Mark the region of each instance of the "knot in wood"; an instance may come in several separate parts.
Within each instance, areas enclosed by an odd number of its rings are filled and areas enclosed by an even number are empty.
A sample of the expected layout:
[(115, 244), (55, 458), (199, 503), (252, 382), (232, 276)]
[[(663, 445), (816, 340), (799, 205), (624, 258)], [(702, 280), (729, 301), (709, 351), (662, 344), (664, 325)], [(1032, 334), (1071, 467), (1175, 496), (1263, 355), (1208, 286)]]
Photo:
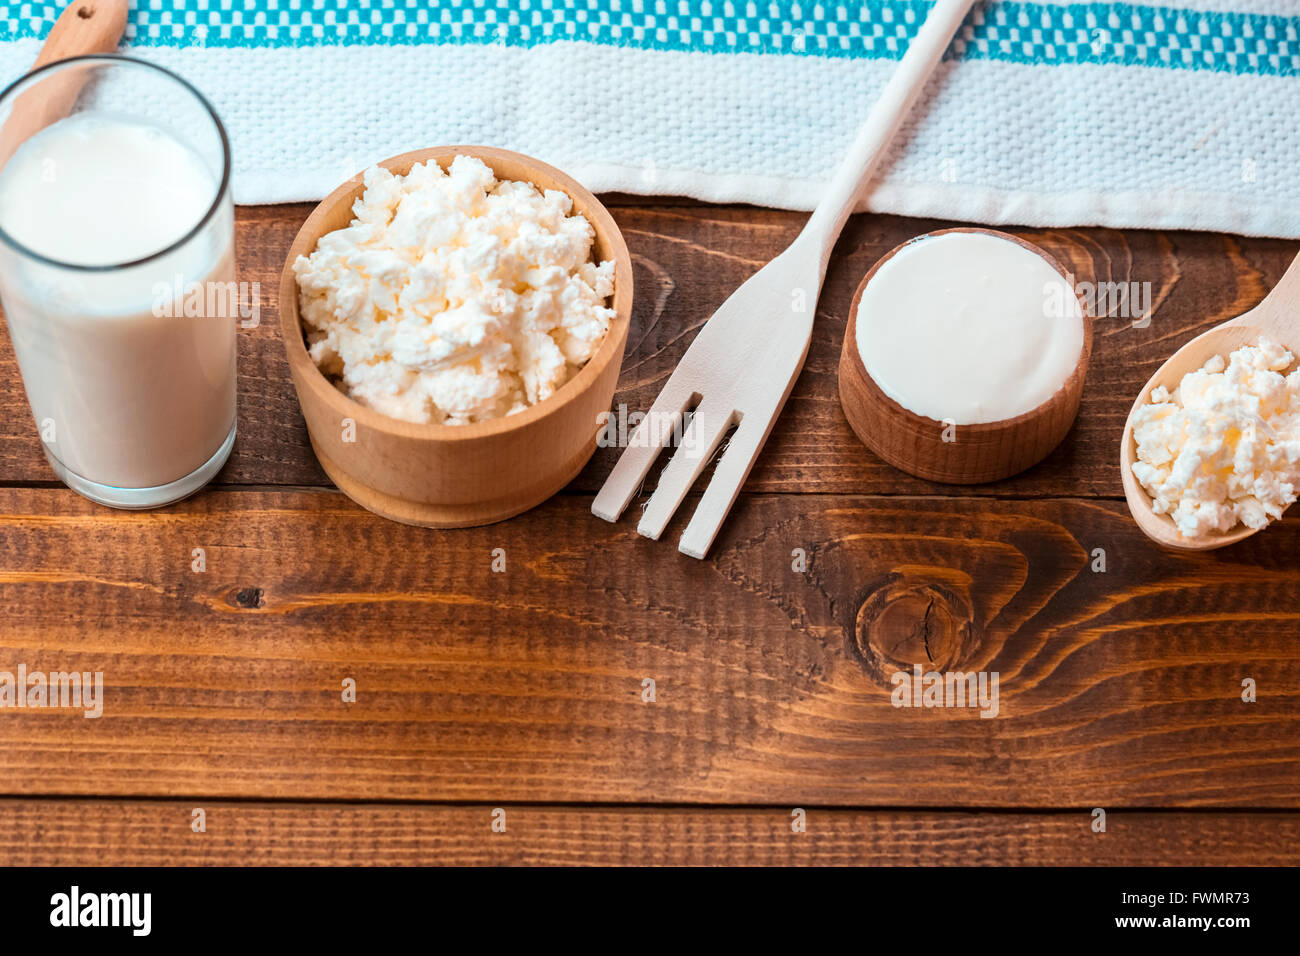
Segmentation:
[(247, 587), (238, 590), (233, 596), (233, 604), (238, 607), (246, 609), (256, 609), (264, 606), (263, 596), (264, 592), (262, 588)]
[(926, 670), (946, 671), (956, 669), (971, 656), (975, 644), (972, 609), (967, 598), (942, 584), (895, 579), (867, 596), (858, 610), (854, 635), (856, 648), (869, 674), (888, 687), (892, 674), (919, 664)]

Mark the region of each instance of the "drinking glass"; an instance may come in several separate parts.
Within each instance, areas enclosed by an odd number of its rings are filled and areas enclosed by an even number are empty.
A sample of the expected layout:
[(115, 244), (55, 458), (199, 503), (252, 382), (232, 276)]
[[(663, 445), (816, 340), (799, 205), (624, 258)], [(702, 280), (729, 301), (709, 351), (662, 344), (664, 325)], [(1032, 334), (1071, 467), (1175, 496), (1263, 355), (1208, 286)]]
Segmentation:
[[(165, 248), (126, 261), (86, 264), (28, 248), (13, 235), (23, 231), (10, 206), (0, 201), (0, 298), (33, 417), (49, 464), (64, 483), (91, 500), (118, 508), (145, 509), (176, 501), (198, 490), (220, 470), (233, 446), (236, 429), (236, 325), (242, 299), (235, 284), (229, 141), (220, 119), (205, 98), (185, 80), (164, 68), (125, 56), (99, 55), (62, 60), (30, 73), (0, 93), (0, 198), (11, 164), (16, 181), (37, 167), (57, 190), (61, 171), (53, 160), (41, 158), (49, 140), (33, 139), (49, 127), (94, 112), (91, 129), (119, 121), (147, 126), (191, 151), (211, 175), (210, 197), (186, 190), (192, 206), (207, 211), (176, 226), (180, 238)], [(95, 229), (98, 242), (111, 246), (130, 233), (135, 217), (129, 209), (119, 216), (85, 217), (74, 231)], [(152, 197), (157, 208), (170, 209), (170, 198)]]

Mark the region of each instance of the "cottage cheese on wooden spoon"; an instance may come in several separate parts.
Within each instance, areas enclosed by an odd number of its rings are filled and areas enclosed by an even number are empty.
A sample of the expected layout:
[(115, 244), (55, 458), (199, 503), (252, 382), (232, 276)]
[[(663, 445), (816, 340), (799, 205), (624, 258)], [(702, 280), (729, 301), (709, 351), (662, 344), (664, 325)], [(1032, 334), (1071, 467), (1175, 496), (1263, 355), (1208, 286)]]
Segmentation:
[(301, 314), (312, 359), (352, 399), (387, 416), (413, 422), (456, 425), (488, 420), (515, 413), (550, 396), (595, 354), (615, 313), (604, 304), (613, 291), (614, 261), (590, 262), (594, 230), (565, 193), (514, 181), (499, 181), (480, 159), (459, 155), (445, 172), (436, 162), (416, 165), (404, 177), (375, 166), (364, 173), (365, 192), (355, 204), (352, 224), (322, 237), (313, 253), (295, 260)]
[(1202, 369), (1187, 374), (1173, 393), (1164, 388), (1154, 389), (1150, 402), (1137, 411), (1133, 429), (1138, 455), (1132, 471), (1152, 498), (1155, 513), (1168, 514), (1185, 537), (1194, 538), (1213, 531), (1228, 532), (1239, 523), (1255, 530), (1280, 517), (1300, 492), (1300, 370), (1283, 375), (1295, 359), (1291, 352), (1265, 338), (1255, 346), (1245, 346), (1233, 352), (1226, 363), (1222, 356), (1213, 357)]

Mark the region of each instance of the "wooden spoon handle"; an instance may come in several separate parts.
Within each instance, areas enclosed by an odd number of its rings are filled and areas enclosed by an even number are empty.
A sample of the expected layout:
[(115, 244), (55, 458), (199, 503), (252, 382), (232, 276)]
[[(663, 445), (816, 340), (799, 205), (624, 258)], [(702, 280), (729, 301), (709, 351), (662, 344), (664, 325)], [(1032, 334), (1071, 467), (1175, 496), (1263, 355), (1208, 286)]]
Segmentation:
[(1246, 312), (1223, 323), (1223, 327), (1238, 327), (1256, 332), (1263, 332), (1295, 353), (1300, 355), (1300, 254), (1291, 263), (1281, 278), (1258, 305)]
[[(33, 66), (33, 70), (56, 61), (80, 55), (115, 52), (125, 30), (129, 0), (74, 0), (56, 20)], [(0, 165), (7, 161), (14, 151), (31, 136), (69, 114), (88, 76), (85, 70), (68, 70), (44, 80), (18, 96), (0, 134)]]
[(55, 61), (80, 55), (115, 52), (124, 32), (128, 13), (128, 0), (74, 0), (54, 24), (33, 66), (35, 69)]
[(909, 42), (905, 53), (859, 130), (851, 147), (835, 173), (800, 236), (808, 236), (818, 243), (823, 276), (832, 249), (846, 220), (869, 183), (893, 136), (907, 116), (973, 4), (974, 0), (936, 0), (916, 34)]
[(1283, 276), (1269, 294), (1260, 308), (1266, 313), (1266, 319), (1278, 334), (1281, 341), (1294, 351), (1300, 347), (1300, 255), (1297, 255)]

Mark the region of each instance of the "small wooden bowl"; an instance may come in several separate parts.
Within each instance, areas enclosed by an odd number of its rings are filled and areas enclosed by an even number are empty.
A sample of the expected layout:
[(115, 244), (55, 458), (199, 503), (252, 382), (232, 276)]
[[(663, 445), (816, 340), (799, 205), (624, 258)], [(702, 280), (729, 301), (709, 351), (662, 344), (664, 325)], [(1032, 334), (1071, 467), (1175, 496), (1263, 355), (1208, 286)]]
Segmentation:
[(632, 264), (624, 239), (610, 214), (596, 198), (574, 180), (546, 164), (514, 152), (478, 146), (447, 146), (408, 152), (378, 164), (403, 175), (419, 162), (434, 161), (445, 167), (459, 154), (477, 157), (493, 170), (498, 179), (528, 181), (542, 189), (560, 189), (572, 198), (575, 211), (585, 216), (595, 230), (594, 259), (615, 261), (614, 317), (605, 339), (589, 362), (552, 396), (516, 414), (490, 421), (461, 426), (417, 424), (394, 419), (365, 407), (343, 394), (320, 372), (308, 354), (299, 315), (294, 260), (314, 250), (320, 237), (351, 223), (353, 203), (365, 190), (359, 173), (322, 201), (303, 225), (288, 253), (279, 291), (280, 322), (292, 378), (305, 417), (312, 446), (326, 473), (345, 494), (372, 512), (406, 524), (444, 528), (487, 524), (519, 514), (558, 492), (579, 473), (596, 449), (599, 415), (610, 410), (627, 339), (633, 294)]
[(1039, 407), (1014, 418), (996, 422), (953, 426), (955, 440), (944, 441), (945, 424), (908, 410), (887, 395), (867, 372), (857, 346), (856, 319), (864, 291), (883, 264), (911, 243), (951, 233), (980, 233), (1012, 241), (1040, 256), (1068, 281), (1070, 275), (1046, 252), (1021, 238), (992, 230), (962, 227), (926, 234), (892, 249), (872, 267), (860, 284), (851, 303), (838, 373), (841, 403), (849, 423), (860, 440), (878, 456), (898, 469), (927, 480), (958, 484), (974, 484), (999, 480), (1023, 471), (1046, 457), (1063, 439), (1076, 419), (1091, 351), (1092, 318), (1080, 297), (1084, 326), (1083, 345), (1077, 365), (1065, 384)]

